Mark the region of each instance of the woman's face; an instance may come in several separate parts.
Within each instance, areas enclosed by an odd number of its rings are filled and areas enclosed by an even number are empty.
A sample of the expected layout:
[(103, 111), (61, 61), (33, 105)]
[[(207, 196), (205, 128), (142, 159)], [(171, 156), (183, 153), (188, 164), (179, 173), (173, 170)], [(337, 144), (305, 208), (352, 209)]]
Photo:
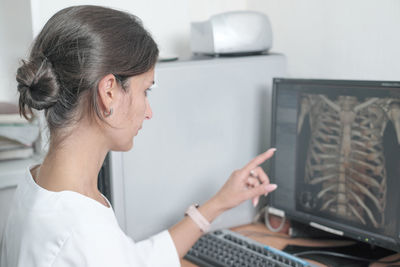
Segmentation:
[(133, 145), (133, 139), (138, 133), (142, 126), (144, 119), (152, 119), (152, 111), (147, 96), (147, 92), (154, 83), (154, 69), (153, 69), (145, 73), (129, 78), (126, 89), (126, 92), (122, 92), (117, 102), (117, 105), (114, 109), (114, 114), (110, 115), (114, 117), (114, 123), (111, 124), (117, 127), (113, 135), (113, 139), (112, 150), (122, 151), (126, 151), (131, 149)]

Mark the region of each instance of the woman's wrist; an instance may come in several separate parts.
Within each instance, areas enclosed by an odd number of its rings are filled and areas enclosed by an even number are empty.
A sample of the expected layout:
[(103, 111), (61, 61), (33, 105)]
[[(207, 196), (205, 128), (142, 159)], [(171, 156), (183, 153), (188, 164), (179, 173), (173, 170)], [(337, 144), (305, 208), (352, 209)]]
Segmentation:
[(199, 211), (210, 223), (222, 213), (224, 212), (224, 210), (218, 200), (214, 198), (212, 198), (206, 202), (198, 208)]

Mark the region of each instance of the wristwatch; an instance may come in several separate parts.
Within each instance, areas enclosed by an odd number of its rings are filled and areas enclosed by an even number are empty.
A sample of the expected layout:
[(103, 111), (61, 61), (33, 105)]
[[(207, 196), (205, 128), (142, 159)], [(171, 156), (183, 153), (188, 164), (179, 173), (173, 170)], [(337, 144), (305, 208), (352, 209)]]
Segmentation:
[(185, 213), (185, 215), (188, 215), (198, 226), (203, 233), (207, 233), (209, 231), (210, 225), (210, 224), (206, 218), (200, 213), (198, 209), (199, 205), (197, 204), (193, 204), (189, 206)]

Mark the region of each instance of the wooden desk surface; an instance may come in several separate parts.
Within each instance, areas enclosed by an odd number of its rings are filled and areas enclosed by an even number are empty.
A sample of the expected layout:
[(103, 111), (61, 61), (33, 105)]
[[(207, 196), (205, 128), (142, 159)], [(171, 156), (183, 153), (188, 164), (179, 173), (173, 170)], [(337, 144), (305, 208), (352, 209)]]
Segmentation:
[[(329, 240), (315, 240), (303, 238), (290, 239), (287, 234), (279, 233), (274, 233), (270, 231), (262, 224), (258, 223), (259, 224), (250, 224), (238, 227), (232, 228), (232, 230), (259, 242), (278, 249), (282, 249), (289, 244), (294, 245), (322, 247), (327, 246), (327, 247), (349, 245), (354, 243), (351, 241)], [(194, 267), (197, 266), (188, 261), (183, 259), (181, 262), (183, 267)], [(394, 254), (381, 260), (392, 260), (400, 257), (400, 253)], [(369, 266), (372, 267), (380, 267), (387, 266), (389, 265), (374, 263)], [(308, 259), (306, 260), (318, 266), (326, 266), (317, 262)], [(393, 264), (400, 264), (400, 259), (398, 262)]]

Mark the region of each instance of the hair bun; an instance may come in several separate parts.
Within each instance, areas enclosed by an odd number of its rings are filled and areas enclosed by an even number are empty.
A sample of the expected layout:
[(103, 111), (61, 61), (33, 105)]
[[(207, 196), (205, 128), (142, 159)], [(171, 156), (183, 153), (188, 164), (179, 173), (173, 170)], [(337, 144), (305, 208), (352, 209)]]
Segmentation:
[(19, 67), (17, 71), (16, 79), (18, 83), (18, 90), (20, 94), (19, 102), (20, 106), (20, 110), (26, 106), (38, 110), (47, 109), (54, 105), (58, 101), (59, 85), (55, 74), (52, 65), (46, 57), (38, 57), (28, 61), (22, 61), (22, 66)]

